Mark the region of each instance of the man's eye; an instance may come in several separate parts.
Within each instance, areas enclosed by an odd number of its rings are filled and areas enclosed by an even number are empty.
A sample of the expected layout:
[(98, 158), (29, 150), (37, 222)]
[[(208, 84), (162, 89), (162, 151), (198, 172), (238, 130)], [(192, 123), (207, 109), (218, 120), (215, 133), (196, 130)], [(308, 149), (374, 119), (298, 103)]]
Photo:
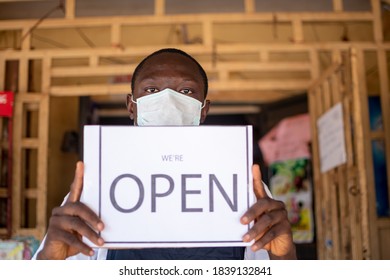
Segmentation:
[(157, 88), (147, 88), (145, 91), (149, 93), (155, 93), (159, 91)]
[(183, 89), (179, 91), (181, 92), (179, 93), (187, 94), (191, 94), (194, 92), (190, 89)]

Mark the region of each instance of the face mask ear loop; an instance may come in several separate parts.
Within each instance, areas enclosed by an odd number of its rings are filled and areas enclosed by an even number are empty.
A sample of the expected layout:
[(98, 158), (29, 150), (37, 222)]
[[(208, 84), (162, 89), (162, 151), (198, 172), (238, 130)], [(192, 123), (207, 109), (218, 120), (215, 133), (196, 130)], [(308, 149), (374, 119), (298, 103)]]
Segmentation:
[(205, 107), (206, 103), (207, 100), (205, 99), (202, 105), (201, 109), (203, 109)]
[(133, 96), (135, 95), (131, 94), (131, 101), (136, 104), (137, 104), (137, 101), (134, 101)]

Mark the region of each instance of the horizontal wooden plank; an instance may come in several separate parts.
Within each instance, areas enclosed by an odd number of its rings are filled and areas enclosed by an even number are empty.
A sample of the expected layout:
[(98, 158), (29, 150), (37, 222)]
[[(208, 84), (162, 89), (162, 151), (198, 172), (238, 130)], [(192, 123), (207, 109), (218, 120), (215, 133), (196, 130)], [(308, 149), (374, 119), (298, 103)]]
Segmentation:
[[(273, 71), (281, 71), (285, 72), (292, 71), (309, 71), (311, 67), (310, 63), (306, 62), (235, 62), (227, 63), (221, 62), (223, 63), (217, 63), (214, 67), (212, 63), (202, 63), (202, 65), (207, 72), (230, 71), (228, 72), (239, 71), (247, 71), (245, 72), (254, 71), (258, 72)], [(104, 65), (92, 67), (88, 66), (70, 67), (57, 67), (51, 69), (51, 77), (73, 77), (93, 76), (116, 75), (126, 75), (132, 73), (137, 65), (135, 64), (129, 64), (125, 65)]]
[(39, 103), (42, 99), (43, 98), (42, 94), (38, 93), (22, 93), (22, 92), (15, 95), (15, 102), (30, 103)]
[(260, 103), (260, 104), (273, 102), (281, 100), (291, 96), (302, 94), (302, 92), (290, 91), (276, 91), (270, 90), (264, 91), (266, 90), (260, 92), (251, 90), (242, 91), (211, 91), (208, 95), (208, 99), (210, 99), (213, 104), (224, 103), (222, 104), (233, 103), (240, 103), (253, 104)]
[(385, 133), (382, 131), (371, 131), (370, 134), (370, 138), (373, 140), (384, 140), (385, 138)]
[[(259, 43), (225, 44), (216, 44), (214, 50), (210, 46), (177, 44), (175, 47), (183, 50), (193, 55), (211, 55), (214, 51), (218, 54), (237, 54), (254, 53), (263, 51), (270, 52), (283, 52), (287, 53), (298, 52), (303, 52), (313, 50), (348, 50), (352, 47), (365, 50), (377, 50), (378, 48), (386, 50), (390, 50), (390, 43), (358, 42), (314, 42), (310, 43), (303, 43), (299, 44), (289, 43)], [(47, 57), (55, 59), (74, 58), (89, 58), (93, 56), (120, 57), (134, 57), (145, 56), (161, 48), (172, 47), (172, 45), (159, 45), (151, 46), (147, 46), (116, 48), (87, 48), (58, 49), (36, 50), (29, 50), (19, 51), (11, 49), (0, 51), (0, 56), (4, 57), (9, 60), (16, 60), (24, 58), (35, 59), (41, 59)]]
[(123, 94), (129, 93), (131, 92), (130, 88), (130, 84), (116, 84), (112, 85), (102, 84), (96, 84), (94, 85), (89, 85), (67, 86), (54, 86), (49, 89), (50, 95), (55, 96), (81, 96), (100, 95)]
[[(124, 26), (129, 25), (136, 26), (143, 25), (182, 24), (186, 24), (200, 23), (211, 20), (215, 23), (232, 23), (265, 22), (274, 23), (275, 19), (279, 22), (289, 22), (298, 19), (309, 22), (350, 21), (372, 21), (374, 18), (372, 12), (305, 12), (295, 13), (279, 12), (277, 13), (224, 13), (190, 14), (168, 15), (123, 16), (109, 17), (87, 17), (71, 19), (47, 19), (39, 24), (39, 28), (63, 28), (86, 27), (95, 27), (110, 26), (119, 22)], [(32, 20), (4, 20), (0, 21), (0, 30), (18, 30), (36, 24), (36, 19)]]
[(28, 189), (23, 190), (22, 195), (23, 193), (24, 198), (29, 199), (36, 199), (38, 196), (38, 189), (34, 188), (35, 189), (32, 188)]
[(43, 233), (41, 229), (37, 228), (19, 228), (14, 230), (13, 231), (13, 235), (16, 236), (33, 236), (39, 240), (41, 240), (44, 233)]
[(214, 90), (223, 91), (244, 91), (248, 90), (261, 91), (265, 91), (270, 90), (274, 91), (281, 90), (300, 90), (305, 91), (311, 82), (310, 80), (296, 79), (295, 80), (291, 79), (278, 79), (276, 80), (254, 81), (248, 80), (232, 81), (234, 80), (224, 81), (212, 81), (209, 83), (210, 91)]
[(378, 228), (381, 229), (390, 229), (390, 217), (386, 218), (378, 218), (377, 223)]
[(25, 138), (21, 140), (21, 148), (32, 149), (37, 149), (39, 145), (39, 139), (37, 138)]

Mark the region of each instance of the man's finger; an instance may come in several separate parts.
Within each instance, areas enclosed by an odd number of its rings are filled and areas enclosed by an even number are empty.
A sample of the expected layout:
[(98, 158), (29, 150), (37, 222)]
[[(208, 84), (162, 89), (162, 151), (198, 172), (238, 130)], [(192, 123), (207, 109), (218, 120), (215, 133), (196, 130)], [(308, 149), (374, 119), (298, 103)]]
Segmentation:
[(253, 182), (254, 193), (255, 193), (257, 199), (269, 197), (266, 192), (261, 178), (261, 173), (259, 165), (255, 164), (254, 164), (252, 168)]
[(71, 187), (69, 195), (67, 201), (70, 202), (74, 202), (79, 201), (82, 191), (83, 187), (83, 183), (84, 167), (83, 163), (80, 160), (78, 163), (77, 161), (74, 179), (71, 185)]

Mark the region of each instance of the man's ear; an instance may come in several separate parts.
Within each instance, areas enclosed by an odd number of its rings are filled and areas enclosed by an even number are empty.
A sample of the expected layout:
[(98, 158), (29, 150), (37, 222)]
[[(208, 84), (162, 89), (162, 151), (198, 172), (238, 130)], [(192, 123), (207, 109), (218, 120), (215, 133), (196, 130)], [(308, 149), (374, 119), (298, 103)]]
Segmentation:
[(126, 101), (126, 106), (129, 113), (129, 116), (131, 120), (134, 120), (134, 104), (131, 99), (132, 98), (132, 94), (127, 94)]
[(203, 108), (202, 107), (201, 116), (200, 123), (203, 123), (204, 122), (209, 111), (210, 101), (211, 100), (205, 100), (205, 104)]

